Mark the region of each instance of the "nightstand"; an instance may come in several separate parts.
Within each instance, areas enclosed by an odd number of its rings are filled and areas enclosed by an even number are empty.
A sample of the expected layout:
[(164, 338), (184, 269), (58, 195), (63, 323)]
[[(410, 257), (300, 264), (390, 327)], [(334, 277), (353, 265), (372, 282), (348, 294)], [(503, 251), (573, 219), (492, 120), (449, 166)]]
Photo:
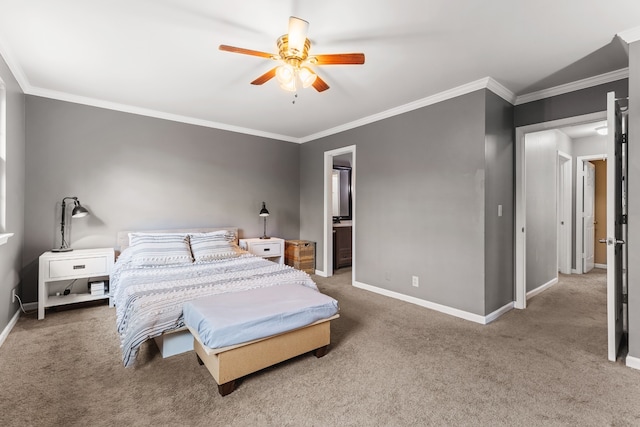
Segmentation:
[[(71, 281), (79, 279), (88, 279), (92, 277), (109, 276), (113, 268), (115, 256), (114, 248), (102, 248), (98, 249), (84, 249), (65, 252), (45, 252), (39, 258), (38, 303), (38, 320), (43, 319), (45, 315), (45, 308), (50, 307), (109, 298), (108, 293), (103, 295), (92, 295), (87, 287), (74, 286), (68, 295), (64, 295), (65, 284), (56, 284), (55, 282)], [(59, 295), (56, 295), (56, 289), (60, 289)]]
[(281, 265), (284, 265), (284, 239), (272, 237), (268, 239), (253, 238), (243, 239), (239, 239), (239, 244), (241, 248), (255, 255), (268, 259)]

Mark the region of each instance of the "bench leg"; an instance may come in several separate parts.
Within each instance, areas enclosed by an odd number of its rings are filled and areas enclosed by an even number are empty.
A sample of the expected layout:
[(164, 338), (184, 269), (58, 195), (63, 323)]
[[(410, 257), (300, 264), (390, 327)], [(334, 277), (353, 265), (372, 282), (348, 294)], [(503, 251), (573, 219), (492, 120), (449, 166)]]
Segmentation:
[(319, 348), (313, 351), (314, 355), (318, 358), (320, 358), (326, 355), (328, 351), (328, 345), (326, 345), (324, 346)]
[(221, 396), (225, 396), (231, 393), (235, 390), (235, 380), (231, 381), (220, 385), (218, 385), (218, 390)]

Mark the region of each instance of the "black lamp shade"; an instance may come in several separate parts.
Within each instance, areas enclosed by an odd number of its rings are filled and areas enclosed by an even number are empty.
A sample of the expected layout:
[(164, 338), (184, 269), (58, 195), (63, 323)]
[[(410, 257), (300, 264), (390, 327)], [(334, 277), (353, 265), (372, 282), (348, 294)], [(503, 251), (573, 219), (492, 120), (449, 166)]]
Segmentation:
[(264, 217), (269, 216), (269, 212), (266, 208), (265, 202), (262, 202), (262, 209), (260, 211), (259, 216)]
[(72, 211), (72, 217), (74, 218), (78, 218), (86, 216), (89, 214), (89, 211), (85, 208), (81, 206), (79, 202), (76, 202), (76, 204)]

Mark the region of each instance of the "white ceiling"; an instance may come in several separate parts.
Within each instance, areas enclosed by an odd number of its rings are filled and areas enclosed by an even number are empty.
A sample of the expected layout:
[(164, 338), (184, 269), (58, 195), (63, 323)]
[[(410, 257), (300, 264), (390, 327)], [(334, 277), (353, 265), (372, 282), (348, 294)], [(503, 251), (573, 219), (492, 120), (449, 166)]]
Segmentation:
[[(0, 0), (0, 51), (26, 93), (111, 108), (299, 142), (365, 119), (489, 76), (517, 96), (626, 68), (628, 64), (626, 46), (615, 34), (632, 31), (640, 25), (640, 0), (333, 0), (315, 1), (237, 0), (233, 2), (191, 0)], [(259, 87), (248, 84), (276, 64), (267, 59), (218, 51), (219, 44), (277, 53), (276, 39), (287, 32), (288, 16), (298, 16), (310, 22), (311, 53), (365, 52), (366, 64), (359, 66), (324, 66), (314, 68), (331, 88), (321, 94), (311, 88), (298, 92), (297, 102), (273, 80)]]

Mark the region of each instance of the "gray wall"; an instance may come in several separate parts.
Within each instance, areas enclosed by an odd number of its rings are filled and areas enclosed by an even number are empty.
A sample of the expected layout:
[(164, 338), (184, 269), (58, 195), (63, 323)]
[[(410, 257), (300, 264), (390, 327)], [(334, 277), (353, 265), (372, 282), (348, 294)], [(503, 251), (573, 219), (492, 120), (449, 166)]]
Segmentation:
[(71, 247), (114, 247), (117, 232), (121, 230), (221, 226), (239, 226), (241, 238), (262, 235), (262, 219), (258, 215), (263, 200), (271, 213), (266, 223), (269, 235), (290, 239), (299, 238), (299, 144), (285, 142), (37, 97), (28, 96), (26, 102), (27, 128), (26, 160), (25, 268), (24, 293), (27, 301), (36, 301), (36, 276), (38, 255), (58, 245), (60, 202), (64, 196), (77, 196), (92, 216), (71, 221)]
[(546, 284), (557, 277), (557, 190), (557, 163), (558, 131), (554, 130), (526, 134), (525, 139), (525, 153), (526, 163), (525, 167), (526, 203), (526, 287), (529, 292)]
[[(512, 153), (504, 147), (513, 124), (508, 123), (508, 132), (498, 129), (509, 119), (501, 102), (492, 97), (487, 101), (488, 91), (481, 90), (472, 93), (318, 140), (303, 144), (301, 154), (301, 238), (317, 241), (318, 265), (322, 265), (323, 237), (323, 155), (325, 151), (356, 144), (355, 175), (356, 199), (356, 281), (481, 315), (485, 315), (485, 262), (490, 265), (497, 284), (493, 284), (490, 306), (512, 299), (512, 276), (508, 278), (508, 295), (499, 295), (504, 284), (502, 278), (513, 266), (503, 269), (496, 268), (494, 259), (485, 261), (485, 201), (486, 158), (498, 165), (496, 175), (511, 181)], [(512, 205), (512, 191), (498, 185), (492, 188), (491, 204), (503, 199), (505, 205)], [(485, 154), (486, 105), (492, 105), (491, 119), (499, 123), (488, 140), (491, 151)], [(420, 276), (420, 288), (411, 287), (411, 275)], [(499, 239), (512, 240), (512, 229)], [(508, 225), (491, 225), (492, 229), (501, 230)], [(499, 195), (500, 191), (511, 191), (504, 199)], [(502, 262), (512, 264), (512, 253)], [(505, 166), (506, 157), (511, 165)]]
[(629, 355), (640, 359), (640, 225), (640, 186), (636, 183), (640, 182), (640, 51), (640, 42), (634, 42), (629, 47), (629, 119), (628, 176), (629, 183), (628, 196), (628, 275), (629, 347)]
[[(490, 313), (514, 300), (514, 264), (514, 255), (514, 156), (513, 106), (490, 91), (486, 91), (485, 146), (485, 239), (485, 313)], [(502, 216), (498, 217), (498, 205), (502, 205)]]
[(7, 244), (0, 246), (0, 333), (4, 330), (18, 309), (18, 304), (10, 302), (12, 289), (19, 285), (22, 260), (22, 254), (24, 234), (25, 164), (25, 97), (16, 80), (2, 58), (0, 56), (0, 76), (6, 87), (6, 177), (6, 230), (0, 230), (0, 233), (5, 232), (15, 233)]
[[(606, 92), (614, 91), (621, 97), (626, 97), (628, 93), (628, 84), (627, 79), (620, 80), (540, 100), (518, 105), (515, 108), (515, 127), (567, 118), (606, 110)], [(605, 104), (603, 109), (602, 98), (603, 92), (605, 95)]]

